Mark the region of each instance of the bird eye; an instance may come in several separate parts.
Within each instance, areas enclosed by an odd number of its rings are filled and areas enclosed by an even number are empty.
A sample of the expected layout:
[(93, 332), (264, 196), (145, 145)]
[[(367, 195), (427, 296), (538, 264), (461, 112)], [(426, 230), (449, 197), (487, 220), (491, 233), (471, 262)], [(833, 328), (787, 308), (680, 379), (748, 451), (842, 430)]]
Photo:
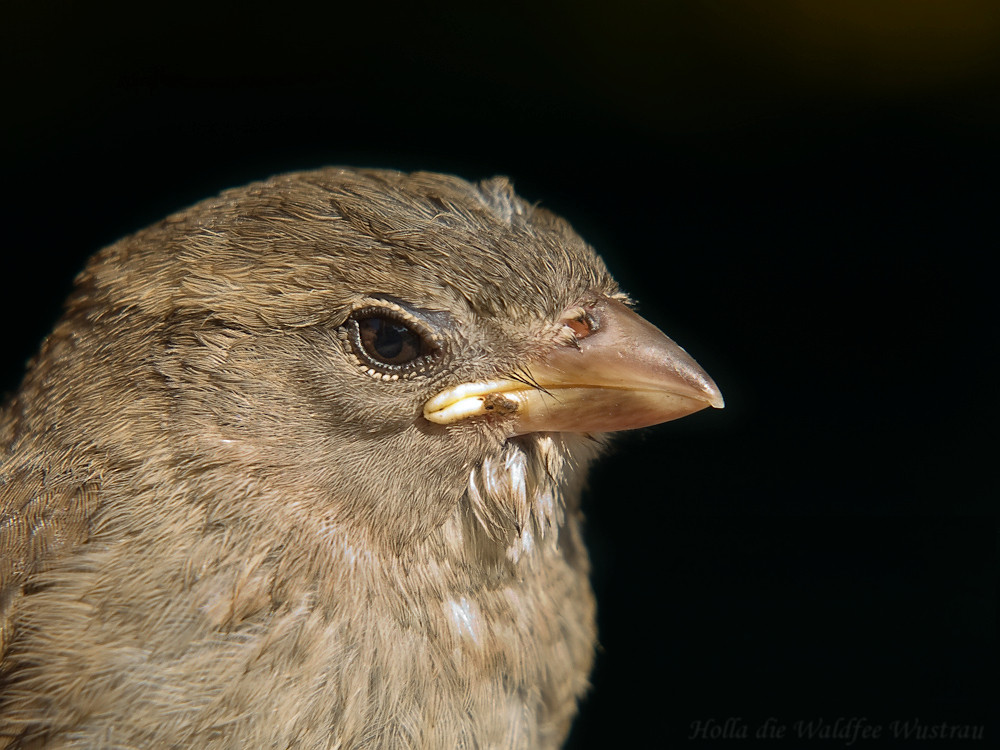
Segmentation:
[(418, 334), (405, 325), (387, 318), (373, 316), (357, 320), (361, 345), (369, 356), (385, 364), (402, 365), (412, 361), (420, 355), (421, 340)]
[(379, 374), (392, 380), (397, 376), (414, 375), (424, 371), (432, 364), (438, 352), (432, 337), (413, 321), (405, 319), (403, 315), (395, 310), (367, 308), (353, 312), (347, 326), (349, 340), (354, 353), (370, 374)]

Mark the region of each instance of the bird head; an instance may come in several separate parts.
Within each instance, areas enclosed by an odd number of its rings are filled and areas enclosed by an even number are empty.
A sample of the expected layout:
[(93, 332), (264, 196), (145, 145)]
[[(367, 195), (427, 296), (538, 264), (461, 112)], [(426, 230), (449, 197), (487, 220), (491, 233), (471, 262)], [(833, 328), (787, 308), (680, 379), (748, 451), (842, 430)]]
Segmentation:
[[(458, 514), (513, 561), (560, 525), (566, 496), (579, 492), (587, 462), (599, 452), (605, 433), (663, 422), (723, 402), (717, 387), (684, 350), (632, 311), (599, 257), (562, 219), (517, 197), (502, 177), (475, 184), (443, 175), (328, 169), (284, 176), (221, 194), (114, 245), (95, 257), (80, 278), (66, 318), (46, 345), (48, 382), (49, 432), (133, 471), (133, 480), (178, 488), (210, 518), (252, 518), (252, 522), (405, 556)], [(67, 419), (68, 410), (81, 414), (115, 411), (118, 420)]]

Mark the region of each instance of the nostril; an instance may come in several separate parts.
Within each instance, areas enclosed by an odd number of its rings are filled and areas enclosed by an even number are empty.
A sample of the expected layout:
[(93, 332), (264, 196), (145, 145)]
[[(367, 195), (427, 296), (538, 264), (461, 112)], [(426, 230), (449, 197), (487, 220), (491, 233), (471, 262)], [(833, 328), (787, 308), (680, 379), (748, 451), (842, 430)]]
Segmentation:
[(588, 310), (582, 307), (577, 306), (566, 310), (560, 320), (561, 323), (572, 331), (577, 340), (585, 338), (592, 334), (596, 329), (596, 324), (594, 319)]
[(591, 334), (591, 329), (586, 319), (580, 320), (570, 319), (572, 320), (564, 320), (563, 323), (573, 331), (577, 338), (584, 338)]

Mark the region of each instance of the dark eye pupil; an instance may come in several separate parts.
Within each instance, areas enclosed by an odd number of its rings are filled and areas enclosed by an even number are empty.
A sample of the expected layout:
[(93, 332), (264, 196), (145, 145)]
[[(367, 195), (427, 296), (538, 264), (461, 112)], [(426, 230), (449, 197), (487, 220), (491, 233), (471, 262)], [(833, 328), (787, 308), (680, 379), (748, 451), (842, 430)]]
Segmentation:
[(408, 327), (396, 321), (382, 317), (372, 316), (358, 320), (358, 328), (361, 342), (364, 349), (371, 357), (386, 364), (400, 365), (411, 362), (421, 354), (421, 338)]

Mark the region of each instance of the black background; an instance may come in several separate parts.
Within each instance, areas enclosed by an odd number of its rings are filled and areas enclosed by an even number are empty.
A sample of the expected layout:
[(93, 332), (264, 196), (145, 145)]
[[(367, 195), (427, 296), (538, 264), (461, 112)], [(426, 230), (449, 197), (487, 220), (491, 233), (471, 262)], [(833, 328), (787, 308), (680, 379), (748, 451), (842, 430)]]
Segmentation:
[(793, 721), (861, 717), (882, 728), (885, 745), (894, 719), (981, 725), (995, 738), (997, 515), (995, 472), (994, 272), (1000, 155), (1000, 14), (990, 2), (700, 2), (417, 5), (407, 7), (179, 6), (96, 15), (87, 3), (41, 3), (6, 12), (4, 38), (3, 365), (0, 390), (12, 391), (88, 255), (121, 236), (226, 187), (293, 169), (339, 164), (448, 171), (473, 179), (508, 173), (522, 194), (566, 216), (601, 253), (644, 313), (688, 349), (720, 383), (728, 408), (622, 437), (618, 451), (596, 468), (587, 502), (603, 643), (593, 687), (571, 737), (574, 748), (733, 745), (688, 739), (694, 722), (740, 717), (749, 736), (768, 715), (789, 726), (787, 739), (762, 744), (795, 746)]

